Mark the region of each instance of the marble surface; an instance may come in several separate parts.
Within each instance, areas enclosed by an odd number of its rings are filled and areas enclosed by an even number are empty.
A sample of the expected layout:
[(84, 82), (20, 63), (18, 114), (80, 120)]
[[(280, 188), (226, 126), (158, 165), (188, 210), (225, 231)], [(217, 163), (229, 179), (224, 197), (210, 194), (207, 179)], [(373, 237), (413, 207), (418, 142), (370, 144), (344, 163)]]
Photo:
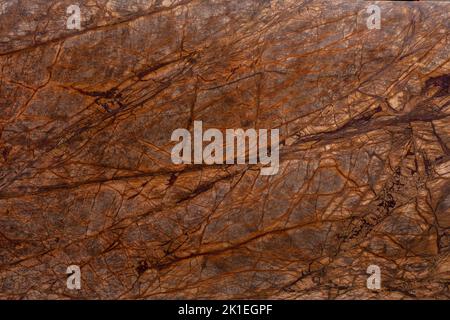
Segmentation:
[[(381, 29), (367, 28), (369, 1), (229, 0), (129, 0), (77, 1), (81, 9), (81, 30), (67, 28), (67, 9), (73, 1), (23, 0), (0, 0), (0, 299), (249, 299), (448, 299), (450, 295), (450, 35), (449, 2), (377, 2), (381, 10)], [(275, 176), (261, 176), (258, 165), (173, 164), (171, 134), (177, 127), (192, 130), (194, 121), (202, 121), (205, 128), (280, 129), (280, 170)], [(81, 266), (81, 290), (68, 290), (66, 269), (70, 265)], [(366, 286), (369, 265), (380, 266), (382, 288), (373, 291)]]

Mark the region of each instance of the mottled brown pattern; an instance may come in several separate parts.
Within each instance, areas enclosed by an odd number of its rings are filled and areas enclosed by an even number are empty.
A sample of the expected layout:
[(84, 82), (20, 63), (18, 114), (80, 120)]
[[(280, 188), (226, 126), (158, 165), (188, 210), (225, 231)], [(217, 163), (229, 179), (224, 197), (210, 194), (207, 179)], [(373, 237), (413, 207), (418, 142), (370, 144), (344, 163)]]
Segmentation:
[[(286, 299), (449, 298), (450, 268), (450, 35), (449, 2), (381, 3), (382, 25), (380, 30), (366, 28), (368, 2), (307, 0), (116, 0), (78, 1), (82, 12), (82, 30), (66, 30), (67, 9), (72, 0), (0, 0), (0, 233), (0, 299), (48, 299), (265, 298)], [(206, 128), (280, 128), (280, 172), (272, 177), (259, 175), (259, 165), (174, 165), (170, 158), (172, 130), (181, 127), (192, 129), (193, 120), (201, 120)], [(374, 292), (366, 288), (366, 268), (373, 263), (382, 267), (382, 289)], [(66, 267), (73, 264), (81, 266), (82, 290), (66, 289)]]

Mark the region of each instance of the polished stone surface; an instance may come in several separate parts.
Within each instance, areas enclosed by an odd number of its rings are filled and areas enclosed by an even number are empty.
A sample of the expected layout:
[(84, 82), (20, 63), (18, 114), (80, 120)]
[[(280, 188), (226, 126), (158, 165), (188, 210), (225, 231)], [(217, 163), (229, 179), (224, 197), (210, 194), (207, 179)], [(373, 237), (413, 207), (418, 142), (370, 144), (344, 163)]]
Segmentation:
[[(134, 298), (141, 299), (178, 298), (372, 299), (449, 298), (450, 270), (450, 3), (440, 2), (377, 2), (381, 9), (381, 29), (368, 29), (367, 1), (231, 0), (117, 0), (77, 1), (81, 9), (81, 30), (66, 29), (67, 9), (73, 1), (23, 0), (1, 0), (0, 9), (0, 299)], [(259, 175), (259, 165), (174, 165), (171, 160), (171, 132), (180, 127), (192, 130), (194, 120), (202, 121), (205, 128), (280, 129), (280, 172), (272, 176)], [(66, 268), (70, 265), (81, 266), (81, 291), (66, 288)], [(381, 270), (381, 290), (371, 290), (366, 287), (368, 265), (378, 265)]]

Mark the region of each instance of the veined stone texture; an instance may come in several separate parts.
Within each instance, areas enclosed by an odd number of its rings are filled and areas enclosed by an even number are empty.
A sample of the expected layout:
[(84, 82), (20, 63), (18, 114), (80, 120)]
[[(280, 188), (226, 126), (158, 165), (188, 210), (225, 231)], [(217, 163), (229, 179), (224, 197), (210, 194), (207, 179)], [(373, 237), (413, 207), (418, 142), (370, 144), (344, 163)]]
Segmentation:
[[(448, 299), (450, 279), (450, 2), (375, 2), (381, 9), (381, 29), (368, 28), (368, 7), (373, 2), (313, 0), (77, 0), (0, 0), (0, 299), (334, 299)], [(202, 121), (204, 128), (280, 129), (280, 170), (273, 176), (260, 175), (260, 164), (173, 164), (171, 134), (177, 127), (192, 130), (194, 121)], [(71, 265), (81, 266), (81, 290), (68, 290), (66, 268)], [(366, 286), (369, 265), (380, 266), (382, 288), (373, 291)], [(80, 7), (81, 29), (67, 29), (68, 7), (74, 4)]]

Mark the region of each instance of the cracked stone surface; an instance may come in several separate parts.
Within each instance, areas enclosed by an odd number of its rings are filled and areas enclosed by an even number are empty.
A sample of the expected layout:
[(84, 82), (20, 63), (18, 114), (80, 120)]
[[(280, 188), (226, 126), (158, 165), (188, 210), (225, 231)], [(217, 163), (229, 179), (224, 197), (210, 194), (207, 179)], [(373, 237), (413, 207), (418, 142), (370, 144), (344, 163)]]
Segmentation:
[[(449, 2), (381, 2), (381, 29), (367, 29), (367, 1), (223, 0), (117, 0), (77, 1), (81, 9), (81, 30), (66, 29), (67, 9), (73, 1), (23, 0), (0, 0), (0, 299), (171, 299), (175, 298), (216, 299), (371, 299), (450, 298), (450, 35)], [(274, 176), (260, 176), (258, 165), (174, 165), (171, 160), (171, 134), (177, 127), (192, 130), (194, 120), (201, 120), (205, 128), (278, 128), (280, 132), (280, 171)], [(68, 290), (66, 268), (70, 265), (81, 266), (81, 290)], [(366, 285), (368, 265), (378, 265), (381, 270), (381, 290), (369, 290)]]

